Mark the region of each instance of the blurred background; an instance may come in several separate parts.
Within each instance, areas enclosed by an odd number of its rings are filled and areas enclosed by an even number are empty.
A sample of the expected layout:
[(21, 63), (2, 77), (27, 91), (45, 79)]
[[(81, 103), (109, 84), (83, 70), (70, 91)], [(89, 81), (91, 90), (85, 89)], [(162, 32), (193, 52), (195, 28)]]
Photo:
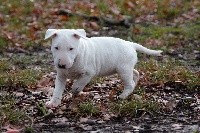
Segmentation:
[[(166, 50), (174, 49), (181, 51), (183, 48), (192, 53), (191, 49), (198, 53), (199, 49), (200, 29), (200, 0), (155, 0), (151, 1), (147, 0), (72, 0), (42, 0), (44, 1), (28, 0), (15, 1), (9, 0), (1, 0), (0, 11), (0, 23), (1, 27), (0, 40), (0, 51), (3, 53), (4, 49), (20, 51), (38, 49), (46, 44), (41, 41), (43, 40), (45, 31), (49, 28), (84, 28), (87, 32), (87, 36), (110, 36), (119, 37), (128, 40), (137, 42), (150, 47), (160, 47)], [(178, 53), (171, 50), (174, 55)]]

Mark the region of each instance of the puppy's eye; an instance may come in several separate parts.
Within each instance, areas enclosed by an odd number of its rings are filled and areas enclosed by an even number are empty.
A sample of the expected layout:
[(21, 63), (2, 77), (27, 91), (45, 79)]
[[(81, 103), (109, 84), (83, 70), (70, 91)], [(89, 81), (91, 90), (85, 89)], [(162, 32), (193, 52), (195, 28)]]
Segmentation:
[(53, 47), (57, 50), (58, 50), (58, 47)]
[(70, 51), (74, 49), (72, 48), (69, 49)]

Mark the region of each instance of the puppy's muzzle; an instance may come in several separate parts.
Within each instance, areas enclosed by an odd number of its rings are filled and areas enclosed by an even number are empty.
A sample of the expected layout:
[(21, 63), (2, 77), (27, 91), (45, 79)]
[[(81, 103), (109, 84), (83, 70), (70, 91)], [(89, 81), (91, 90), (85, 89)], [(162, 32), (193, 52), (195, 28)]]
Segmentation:
[(66, 64), (61, 64), (60, 62), (61, 60), (59, 58), (58, 67), (58, 68), (63, 69), (67, 68), (66, 67)]

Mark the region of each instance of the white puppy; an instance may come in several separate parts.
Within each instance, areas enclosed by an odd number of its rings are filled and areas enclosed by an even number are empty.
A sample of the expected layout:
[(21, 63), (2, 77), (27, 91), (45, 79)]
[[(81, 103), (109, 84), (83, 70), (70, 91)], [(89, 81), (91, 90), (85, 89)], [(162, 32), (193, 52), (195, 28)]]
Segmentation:
[(87, 38), (86, 33), (84, 29), (48, 29), (46, 32), (45, 39), (52, 38), (51, 50), (53, 54), (54, 63), (56, 67), (57, 73), (53, 95), (50, 101), (45, 104), (49, 107), (54, 107), (58, 106), (61, 102), (63, 92), (65, 88), (66, 82), (66, 78), (69, 78), (75, 81), (74, 82), (72, 88), (72, 93), (77, 94), (83, 90), (85, 86), (89, 83), (92, 78), (96, 76), (105, 76), (113, 74), (118, 73), (122, 80), (124, 84), (124, 89), (121, 95), (119, 95), (119, 98), (124, 99), (133, 91), (136, 85), (139, 78), (139, 74), (137, 70), (134, 69), (134, 67), (137, 62), (137, 55), (136, 50), (150, 55), (161, 56), (162, 51), (151, 50), (144, 47), (136, 43), (131, 42), (123, 40), (118, 38), (108, 37), (95, 37)]

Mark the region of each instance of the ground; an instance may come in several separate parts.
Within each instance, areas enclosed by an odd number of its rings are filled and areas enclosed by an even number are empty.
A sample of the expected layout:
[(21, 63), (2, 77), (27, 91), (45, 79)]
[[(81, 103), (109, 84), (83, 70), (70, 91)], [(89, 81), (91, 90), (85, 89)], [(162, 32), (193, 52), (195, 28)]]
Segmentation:
[[(46, 133), (53, 132), (124, 132), (191, 132), (196, 133), (200, 131), (200, 57), (200, 2), (197, 0), (190, 1), (184, 0), (175, 0), (151, 1), (145, 0), (141, 1), (127, 0), (106, 0), (93, 2), (88, 0), (78, 1), (45, 1), (41, 2), (31, 1), (19, 1), (3, 0), (0, 9), (0, 23), (2, 31), (0, 35), (0, 128), (1, 132), (42, 132)], [(71, 86), (74, 82), (68, 79), (66, 89), (61, 105), (55, 109), (49, 109), (45, 107), (44, 103), (49, 100), (53, 88), (56, 73), (53, 64), (52, 56), (50, 50), (50, 41), (43, 41), (45, 32), (49, 28), (84, 28), (87, 32), (87, 37), (96, 36), (109, 36), (118, 37), (127, 40), (136, 42), (153, 49), (160, 49), (164, 51), (163, 57), (150, 57), (139, 53), (139, 61), (136, 68), (140, 73), (140, 78), (139, 83), (131, 96), (124, 100), (120, 100), (116, 97), (123, 90), (123, 84), (117, 75), (93, 79), (86, 87), (83, 94), (74, 98), (71, 93)]]

